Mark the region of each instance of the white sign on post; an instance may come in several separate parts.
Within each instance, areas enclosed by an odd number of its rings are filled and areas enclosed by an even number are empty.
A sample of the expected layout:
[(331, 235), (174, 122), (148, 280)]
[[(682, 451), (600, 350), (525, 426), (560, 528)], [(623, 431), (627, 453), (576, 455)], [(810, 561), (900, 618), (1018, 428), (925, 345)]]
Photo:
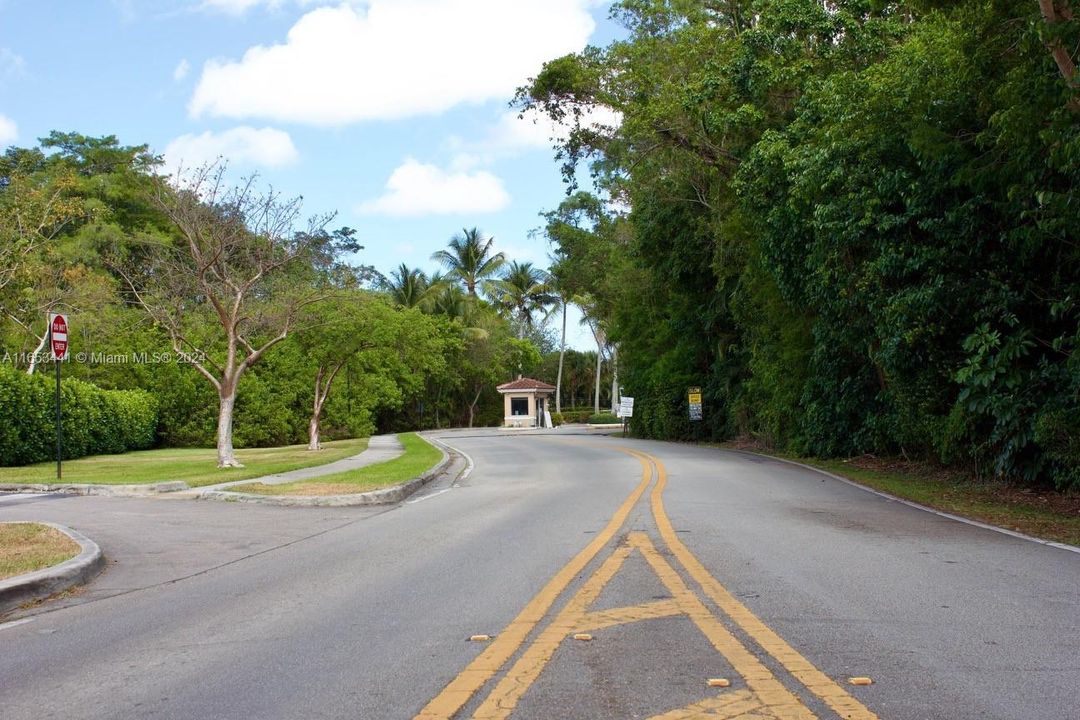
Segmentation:
[(628, 418), (633, 416), (634, 398), (624, 396), (620, 398), (620, 405), (617, 413), (617, 417), (622, 418)]

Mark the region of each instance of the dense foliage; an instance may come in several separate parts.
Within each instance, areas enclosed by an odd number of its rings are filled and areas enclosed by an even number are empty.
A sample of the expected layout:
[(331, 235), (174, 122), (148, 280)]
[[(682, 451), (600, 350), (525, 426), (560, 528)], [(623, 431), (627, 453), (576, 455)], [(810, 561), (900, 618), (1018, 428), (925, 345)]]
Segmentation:
[[(720, 439), (747, 433), (770, 445), (818, 455), (901, 454), (970, 467), (977, 475), (1080, 488), (1080, 97), (1075, 65), (1080, 29), (1069, 0), (958, 0), (954, 2), (862, 0), (623, 0), (612, 11), (628, 30), (626, 39), (549, 62), (517, 98), (522, 110), (544, 112), (575, 128), (558, 150), (572, 193), (548, 218), (548, 234), (557, 244), (557, 273), (589, 297), (619, 355), (621, 383), (636, 399), (634, 431), (651, 437)], [(704, 389), (704, 419), (689, 421), (686, 394), (691, 385)], [(620, 113), (617, 128), (592, 122), (597, 106)], [(596, 192), (577, 192), (583, 162), (590, 167)]]
[[(107, 454), (147, 448), (154, 446), (157, 424), (157, 404), (152, 394), (139, 390), (102, 390), (93, 384), (76, 380), (65, 382), (62, 387), (62, 402), (64, 413), (61, 426), (63, 435), (63, 458), (70, 459), (96, 454)], [(22, 374), (9, 365), (0, 364), (0, 456), (6, 465), (18, 465), (54, 459), (56, 454), (54, 400), (55, 386), (47, 376)]]
[[(0, 342), (3, 436), (0, 442), (0, 465), (22, 464), (53, 456), (51, 376), (45, 329), (49, 311), (69, 314), (71, 358), (64, 368), (65, 456), (70, 457), (152, 446), (218, 446), (220, 464), (223, 426), (237, 447), (307, 443), (315, 450), (320, 440), (439, 426), (502, 423), (502, 400), (494, 385), (539, 370), (542, 350), (550, 356), (555, 349), (549, 328), (547, 272), (490, 254), (491, 240), (474, 228), (451, 238), (447, 250), (436, 255), (450, 272), (434, 277), (403, 266), (386, 278), (356, 262), (363, 250), (351, 228), (330, 229), (328, 216), (297, 230), (299, 203), (260, 193), (256, 182), (225, 183), (221, 165), (198, 169), (186, 178), (166, 178), (144, 146), (124, 147), (115, 137), (91, 138), (74, 133), (53, 133), (36, 148), (9, 148), (0, 158)], [(585, 396), (575, 373), (573, 396)]]

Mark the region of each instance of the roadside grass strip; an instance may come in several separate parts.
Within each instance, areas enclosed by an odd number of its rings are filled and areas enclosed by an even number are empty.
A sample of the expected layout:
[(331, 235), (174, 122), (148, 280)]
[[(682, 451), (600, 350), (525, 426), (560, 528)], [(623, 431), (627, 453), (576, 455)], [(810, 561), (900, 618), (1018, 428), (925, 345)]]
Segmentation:
[(0, 523), (0, 580), (43, 569), (61, 563), (78, 555), (81, 550), (80, 546), (65, 534), (49, 526), (37, 523)]
[(921, 463), (864, 458), (854, 458), (850, 460), (826, 460), (764, 450), (755, 447), (751, 449), (755, 453), (797, 462), (835, 474), (870, 488), (947, 513), (996, 526), (1045, 540), (1080, 546), (1080, 495), (1017, 488), (998, 481), (978, 481), (960, 472), (929, 466)]
[(273, 485), (258, 483), (235, 486), (228, 489), (234, 492), (279, 496), (319, 496), (353, 494), (400, 484), (418, 477), (441, 461), (442, 452), (415, 433), (404, 433), (397, 436), (404, 448), (404, 453), (395, 459), (344, 472), (309, 479), (301, 482)]
[[(326, 442), (319, 452), (308, 451), (306, 444), (269, 448), (253, 448), (236, 450), (237, 459), (246, 467), (220, 469), (216, 467), (216, 449), (199, 448), (163, 449), (130, 452), (122, 454), (93, 456), (64, 462), (62, 484), (99, 484), (104, 485), (149, 484), (170, 481), (183, 481), (194, 487), (265, 476), (329, 463), (358, 454), (367, 448), (368, 438)], [(0, 468), (0, 483), (57, 484), (55, 463), (49, 462), (27, 466)]]

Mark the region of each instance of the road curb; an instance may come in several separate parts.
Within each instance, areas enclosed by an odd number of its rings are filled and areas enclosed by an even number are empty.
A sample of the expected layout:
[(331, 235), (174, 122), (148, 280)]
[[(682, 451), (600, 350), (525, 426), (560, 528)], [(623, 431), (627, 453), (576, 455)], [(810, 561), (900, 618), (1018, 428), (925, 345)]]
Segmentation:
[(54, 566), (0, 581), (0, 615), (10, 611), (27, 602), (44, 598), (78, 585), (84, 584), (101, 572), (105, 566), (105, 558), (100, 548), (96, 543), (80, 533), (64, 526), (49, 522), (26, 521), (51, 527), (65, 534), (80, 545), (81, 551), (77, 556)]
[(395, 504), (402, 501), (443, 473), (454, 460), (444, 449), (425, 439), (442, 454), (441, 460), (435, 465), (416, 478), (397, 485), (361, 493), (321, 496), (302, 496), (264, 495), (218, 490), (195, 490), (195, 499), (212, 500), (292, 507), (339, 507)]
[(0, 492), (36, 492), (71, 494), (85, 496), (134, 497), (144, 497), (159, 494), (183, 491), (190, 489), (188, 483), (181, 481), (167, 481), (157, 483), (141, 485), (60, 484), (26, 484), (8, 483), (0, 484)]
[(434, 444), (444, 451), (444, 456), (447, 451), (456, 453), (462, 457), (466, 462), (466, 466), (454, 480), (453, 485), (457, 485), (467, 480), (475, 468), (475, 464), (471, 456), (459, 448), (453, 446), (445, 442), (440, 439), (426, 433), (420, 433), (423, 438)]
[(878, 490), (837, 474), (800, 462), (753, 451), (721, 448), (725, 451), (765, 458), (810, 470), (886, 499), (945, 518), (1031, 542), (1075, 553), (1080, 554), (1080, 547), (1036, 537), (984, 522), (946, 512)]

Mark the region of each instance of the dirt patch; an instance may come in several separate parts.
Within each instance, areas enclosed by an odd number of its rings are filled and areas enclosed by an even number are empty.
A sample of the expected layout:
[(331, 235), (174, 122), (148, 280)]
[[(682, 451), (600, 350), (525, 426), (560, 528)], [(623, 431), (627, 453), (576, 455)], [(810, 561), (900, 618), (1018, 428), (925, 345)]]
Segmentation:
[(278, 485), (269, 485), (260, 483), (235, 486), (228, 488), (229, 491), (272, 496), (326, 496), (356, 494), (369, 491), (374, 488), (360, 486), (356, 484), (338, 483), (312, 483), (294, 483)]
[(64, 533), (46, 525), (35, 523), (0, 523), (0, 580), (46, 568), (58, 564), (78, 555), (81, 549), (79, 545)]

